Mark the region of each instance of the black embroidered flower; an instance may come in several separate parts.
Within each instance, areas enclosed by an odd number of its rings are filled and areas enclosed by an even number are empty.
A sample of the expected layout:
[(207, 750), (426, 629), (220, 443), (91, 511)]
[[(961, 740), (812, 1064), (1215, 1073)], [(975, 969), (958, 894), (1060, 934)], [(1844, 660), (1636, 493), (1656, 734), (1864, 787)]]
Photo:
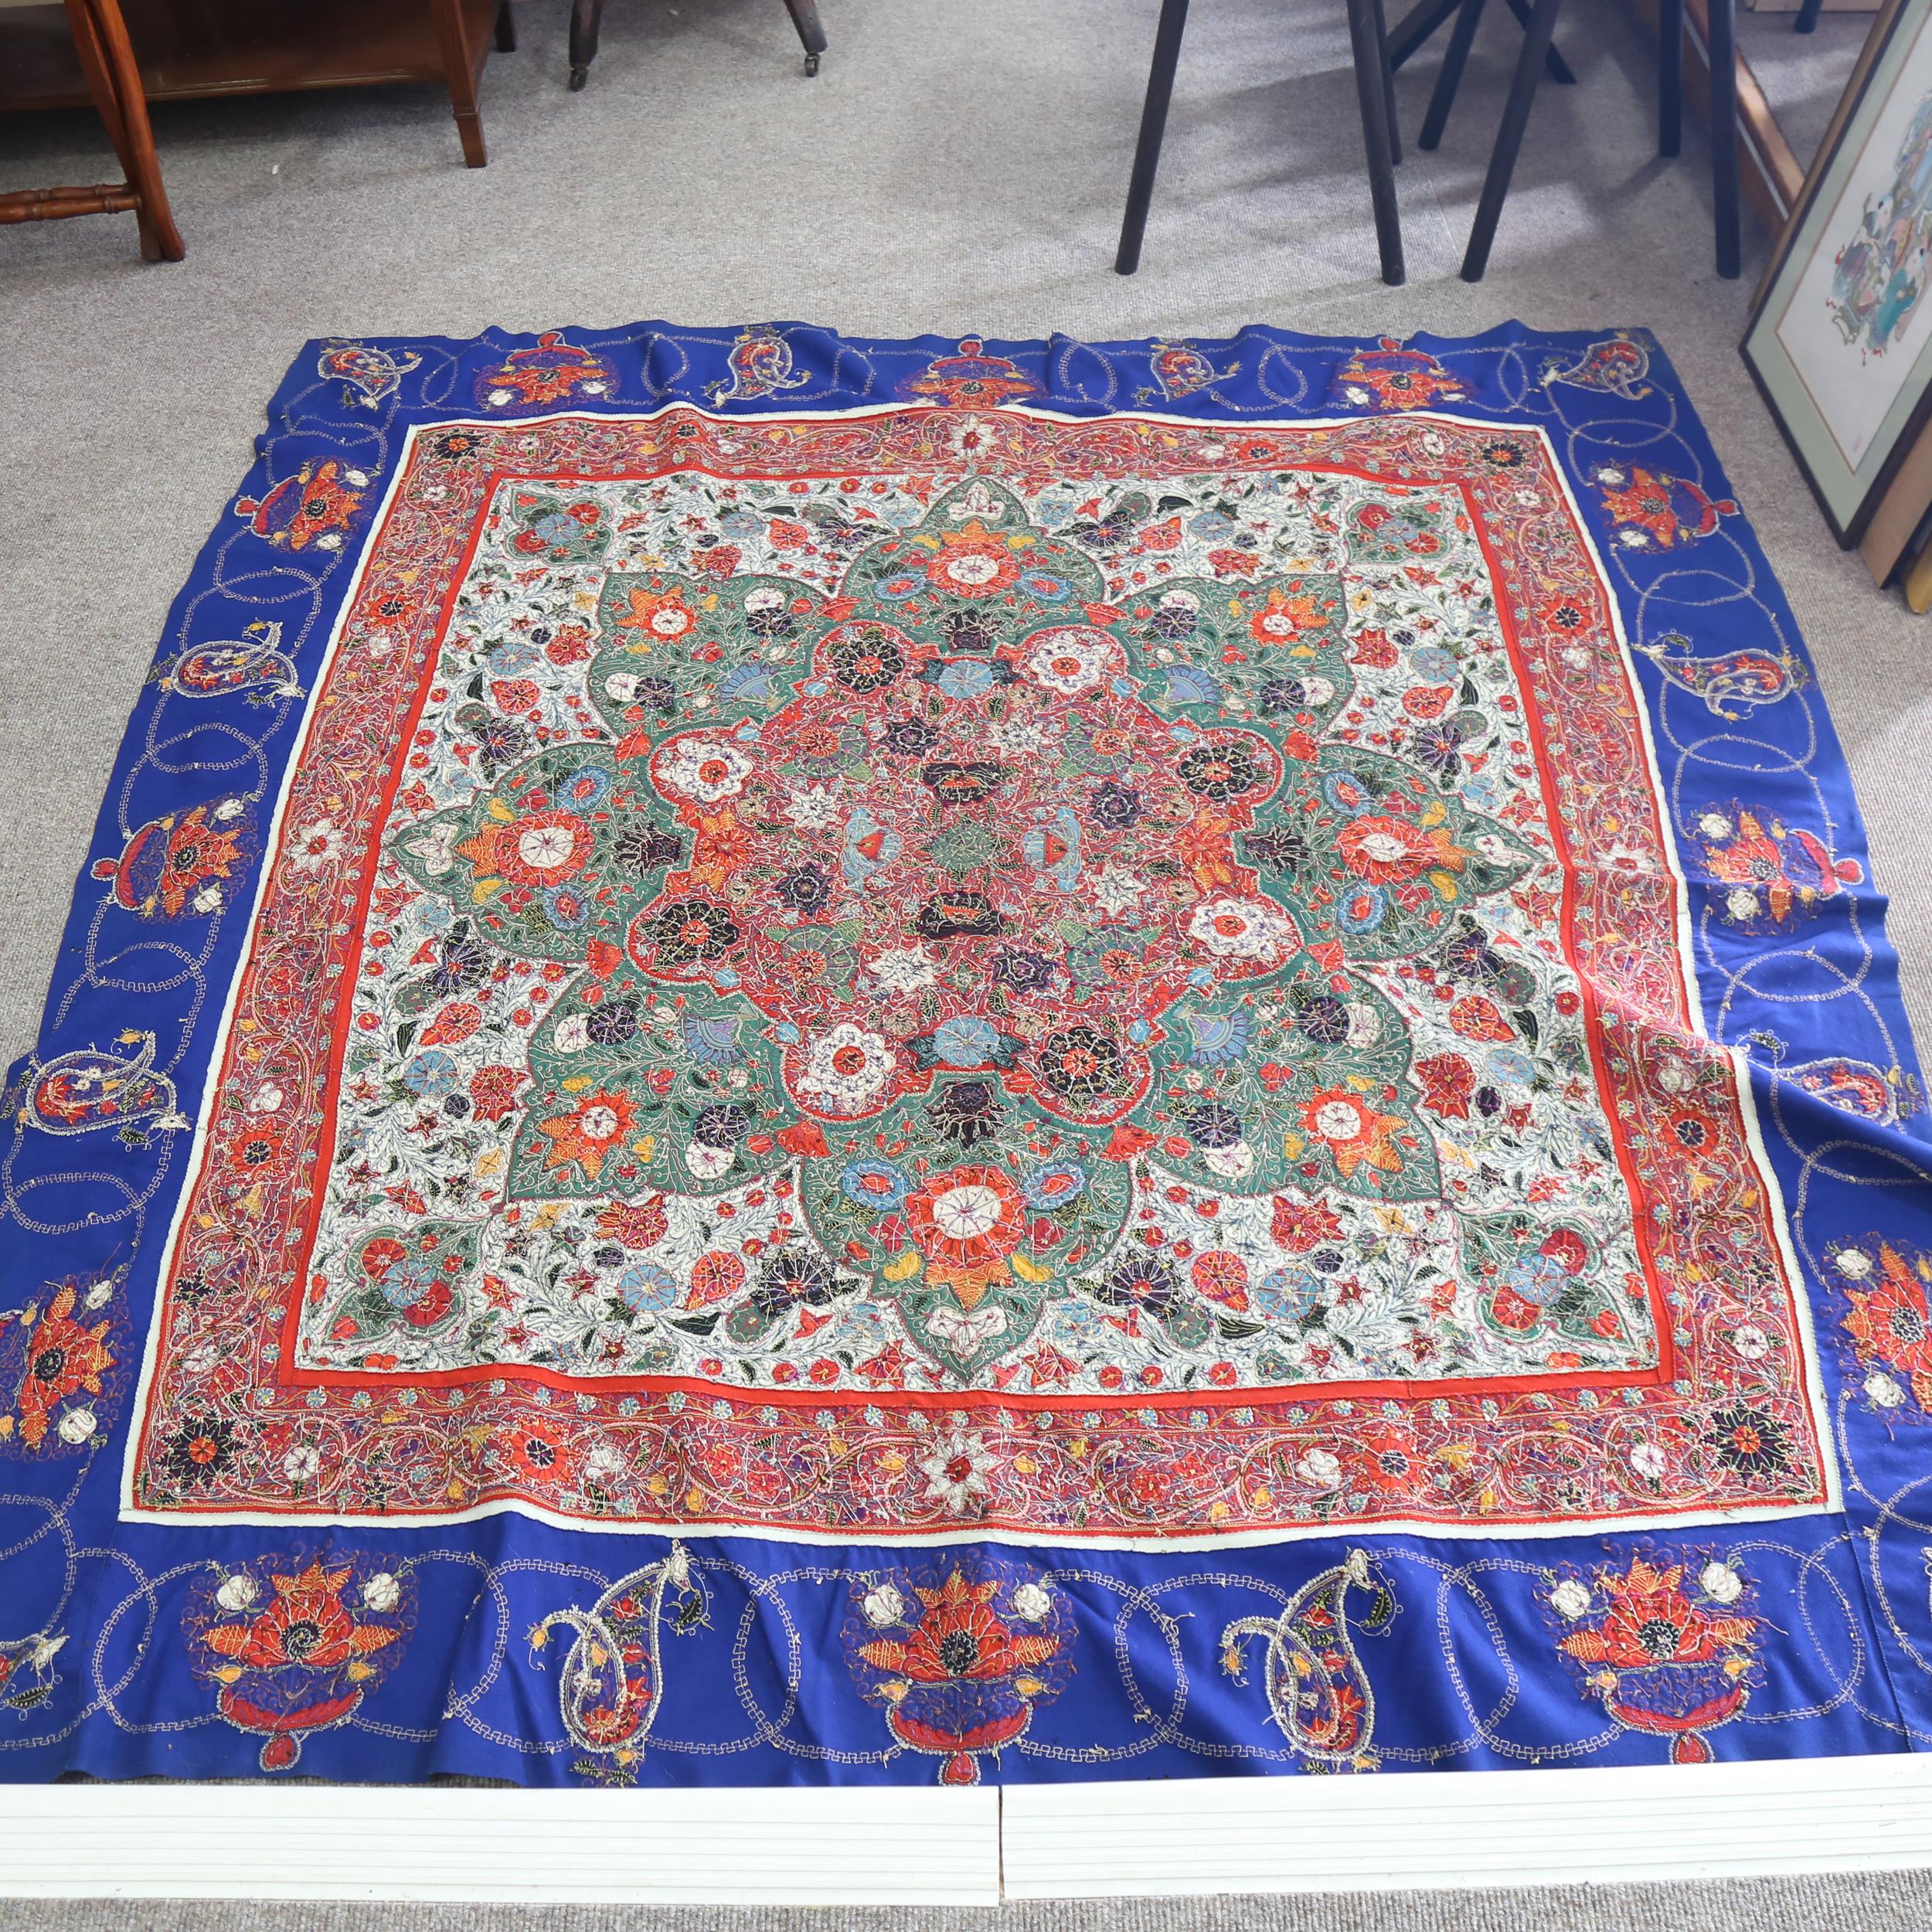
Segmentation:
[(1257, 868), (1281, 874), (1295, 874), (1304, 869), (1311, 862), (1313, 850), (1305, 836), (1299, 832), (1280, 828), (1247, 833), (1240, 839), (1240, 848), (1245, 861)]
[(1039, 954), (1009, 948), (996, 954), (990, 968), (994, 981), (1012, 992), (1025, 994), (1042, 991), (1051, 985), (1055, 973), (1052, 963)]
[(611, 998), (589, 1010), (585, 1022), (587, 1035), (593, 1043), (603, 1047), (620, 1047), (634, 1038), (638, 1029), (638, 1008), (634, 1000)]
[(783, 1249), (767, 1264), (747, 1302), (727, 1320), (727, 1332), (741, 1341), (756, 1335), (779, 1317), (801, 1306), (821, 1306), (832, 1299), (836, 1277), (832, 1265), (811, 1248), (793, 1245)]
[(1237, 740), (1205, 743), (1185, 755), (1177, 769), (1183, 783), (1197, 795), (1221, 801), (1239, 796), (1260, 786), (1264, 777), (1263, 768), (1248, 746)]
[(1206, 1101), (1188, 1108), (1182, 1118), (1189, 1135), (1199, 1148), (1219, 1149), (1235, 1146), (1244, 1138), (1244, 1128), (1239, 1115), (1219, 1102)]
[(1092, 1287), (1097, 1298), (1117, 1306), (1143, 1308), (1156, 1315), (1166, 1315), (1175, 1308), (1182, 1298), (1179, 1279), (1171, 1264), (1155, 1252), (1145, 1250), (1123, 1258)]
[(1412, 759), (1443, 778), (1458, 770), (1466, 733), (1463, 726), (1453, 718), (1435, 721), (1421, 726), (1410, 739), (1408, 749)]
[(1324, 993), (1309, 998), (1301, 1008), (1298, 1018), (1298, 1026), (1306, 1036), (1318, 1044), (1333, 1046), (1346, 1040), (1350, 1029), (1346, 1004), (1338, 997)]
[(479, 432), (452, 428), (441, 432), (432, 438), (432, 447), (437, 455), (450, 460), (458, 460), (469, 455), (481, 445), (484, 439)]
[(613, 855), (617, 866), (640, 877), (660, 867), (673, 868), (682, 863), (685, 842), (681, 836), (651, 824), (628, 825), (617, 833), (613, 842)]
[(1133, 826), (1144, 814), (1145, 804), (1138, 791), (1111, 778), (1099, 784), (1088, 798), (1088, 811), (1096, 824), (1107, 830), (1122, 830)]
[(233, 1460), (235, 1424), (227, 1419), (202, 1415), (189, 1417), (167, 1437), (162, 1452), (162, 1464), (179, 1485), (184, 1488), (202, 1486), (213, 1481)]
[(830, 654), (831, 665), (838, 682), (852, 691), (863, 693), (883, 689), (894, 682), (903, 672), (905, 662), (889, 631), (882, 625), (860, 624), (849, 627), (833, 646)]
[(767, 640), (781, 638), (790, 634), (795, 627), (793, 617), (784, 601), (755, 605), (748, 599), (743, 614), (747, 628), (755, 635)]
[(825, 872), (815, 864), (806, 864), (794, 868), (777, 877), (773, 888), (781, 902), (808, 916), (823, 910), (832, 896), (832, 884)]
[(923, 719), (915, 716), (890, 720), (883, 729), (881, 739), (886, 748), (898, 756), (916, 759), (938, 743), (940, 733)]
[(669, 964), (685, 964), (719, 958), (739, 942), (740, 930), (723, 908), (702, 900), (673, 901), (655, 913), (645, 927), (645, 936), (655, 946), (661, 961)]
[(1787, 1427), (1763, 1410), (1740, 1403), (1713, 1411), (1703, 1441), (1720, 1462), (1739, 1473), (1750, 1475), (1767, 1475), (1784, 1468), (1788, 1459), (1789, 1433)]
[(490, 956), (484, 944), (471, 934), (466, 925), (458, 924), (441, 942), (438, 961), (426, 976), (424, 985), (432, 996), (444, 999), (480, 983), (489, 970)]
[(1198, 624), (1198, 611), (1185, 604), (1163, 603), (1156, 607), (1145, 628), (1149, 634), (1173, 642), (1193, 635)]
[(957, 653), (985, 654), (993, 651), (1002, 639), (999, 628), (989, 615), (976, 611), (957, 611), (949, 614), (943, 623), (950, 650)]
[(518, 721), (491, 715), (478, 726), (476, 733), (481, 764), (486, 776), (492, 777), (528, 756), (534, 742), (527, 729)]
[(1006, 1112), (992, 1083), (984, 1080), (957, 1080), (946, 1085), (927, 1109), (927, 1117), (946, 1139), (962, 1148), (971, 1147), (995, 1134)]
[(1123, 1080), (1123, 1060), (1119, 1047), (1112, 1039), (1089, 1026), (1076, 1025), (1048, 1035), (1036, 1055), (1042, 1079), (1053, 1091), (1077, 1103), (1094, 1101), (1118, 1091)]
[(692, 1137), (696, 1143), (721, 1151), (733, 1147), (750, 1131), (753, 1117), (749, 1109), (736, 1103), (725, 1102), (708, 1106), (699, 1113), (692, 1127)]

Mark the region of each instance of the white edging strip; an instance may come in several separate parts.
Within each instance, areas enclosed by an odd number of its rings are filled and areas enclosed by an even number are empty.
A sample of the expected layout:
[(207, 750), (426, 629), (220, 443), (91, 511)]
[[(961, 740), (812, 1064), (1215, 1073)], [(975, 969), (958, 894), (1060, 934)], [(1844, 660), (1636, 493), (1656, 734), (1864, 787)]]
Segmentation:
[(18, 1897), (245, 1898), (264, 1900), (376, 1900), (472, 1902), (807, 1904), (996, 1904), (998, 1900), (998, 1793), (910, 1787), (543, 1791), (456, 1788), (74, 1784), (0, 1788), (0, 1893)]
[(1639, 1882), (1932, 1865), (1932, 1757), (1905, 1755), (1739, 1764), (1423, 1774), (1199, 1779), (1172, 1782), (1008, 1786), (1004, 1794), (1002, 1844), (1005, 1896), (1022, 1898)]
[(1009, 1899), (1623, 1883), (1932, 1866), (1932, 1757), (1906, 1755), (1747, 1764), (1370, 1776), (1228, 1777), (947, 1790), (917, 1787), (526, 1791), (298, 1785), (80, 1784), (0, 1787), (0, 1893), (16, 1897), (226, 1898), (488, 1903), (991, 1905)]

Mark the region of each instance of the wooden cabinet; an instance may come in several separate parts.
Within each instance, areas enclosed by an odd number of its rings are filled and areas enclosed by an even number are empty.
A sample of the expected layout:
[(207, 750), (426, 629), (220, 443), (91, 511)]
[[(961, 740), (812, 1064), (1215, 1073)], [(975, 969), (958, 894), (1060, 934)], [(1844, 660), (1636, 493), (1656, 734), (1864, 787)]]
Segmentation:
[[(486, 155), (478, 110), (477, 84), (491, 45), (515, 46), (506, 0), (124, 0), (122, 9), (145, 94), (150, 102), (386, 83), (437, 83), (447, 85), (466, 162), (482, 166)], [(62, 5), (43, 5), (0, 9), (0, 110), (87, 105), (91, 97)]]

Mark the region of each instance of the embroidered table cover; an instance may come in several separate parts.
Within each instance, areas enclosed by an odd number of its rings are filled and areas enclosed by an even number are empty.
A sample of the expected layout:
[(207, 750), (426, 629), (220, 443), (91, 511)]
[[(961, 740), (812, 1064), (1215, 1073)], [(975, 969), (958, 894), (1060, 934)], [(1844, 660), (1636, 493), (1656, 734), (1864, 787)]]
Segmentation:
[(178, 602), (111, 782), (35, 1051), (11, 1072), (0, 1250), (0, 1767), (7, 1774), (740, 1783), (1056, 1778), (1657, 1761), (1913, 1749), (1927, 1735), (1929, 1206), (1923, 1097), (1842, 755), (1782, 596), (1660, 348), (1644, 332), (1345, 342), (1252, 328), (1223, 343), (862, 342), (788, 325), (311, 344), (275, 398), (258, 463)]

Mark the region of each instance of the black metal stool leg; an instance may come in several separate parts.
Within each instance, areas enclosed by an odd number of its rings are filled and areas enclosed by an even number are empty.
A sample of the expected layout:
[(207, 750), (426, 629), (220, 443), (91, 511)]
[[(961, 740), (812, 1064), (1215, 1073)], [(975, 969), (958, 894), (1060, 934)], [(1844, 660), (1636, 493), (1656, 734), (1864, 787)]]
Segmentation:
[(808, 77), (816, 75), (819, 70), (820, 59), (828, 44), (818, 12), (817, 0), (785, 0), (786, 5), (804, 50), (804, 71)]
[(1136, 151), (1115, 264), (1117, 274), (1131, 275), (1138, 269), (1189, 0), (1162, 0)]
[(1389, 286), (1401, 286), (1406, 277), (1394, 177), (1393, 155), (1389, 124), (1386, 43), (1380, 29), (1380, 11), (1376, 0), (1347, 0), (1359, 106), (1383, 281)]
[(1417, 144), (1424, 151), (1434, 151), (1440, 143), (1467, 61), (1468, 56), (1484, 10), (1485, 0), (1459, 0), (1460, 9), (1437, 80)]
[(1723, 279), (1736, 279), (1740, 273), (1740, 210), (1737, 136), (1735, 0), (1708, 0), (1713, 187), (1715, 207), (1715, 252), (1717, 274)]
[(1822, 8), (1823, 0), (1803, 0), (1794, 24), (1794, 32), (1809, 34), (1815, 29)]
[(1457, 10), (1461, 0), (1422, 0), (1387, 34), (1390, 68), (1400, 67)]
[(586, 83), (589, 66), (596, 57), (598, 45), (602, 0), (573, 0), (569, 41), (570, 87), (572, 91), (580, 90)]
[(1375, 32), (1383, 51), (1383, 68), (1385, 97), (1385, 114), (1389, 131), (1392, 163), (1399, 166), (1403, 158), (1395, 85), (1394, 69), (1386, 62), (1387, 30), (1385, 0), (1374, 0)]
[[(1456, 12), (1461, 0), (1420, 0), (1387, 35), (1391, 69), (1399, 68)], [(1552, 80), (1560, 84), (1575, 84), (1577, 77), (1553, 43), (1546, 56), (1546, 65)], [(1529, 19), (1528, 0), (1508, 0), (1519, 21), (1526, 28)]]
[(1682, 117), (1683, 0), (1659, 0), (1658, 153), (1662, 157), (1675, 157), (1681, 152)]
[[(1559, 85), (1575, 85), (1577, 77), (1553, 41), (1545, 56), (1545, 66), (1550, 79)], [(1507, 0), (1507, 3), (1520, 25), (1527, 31), (1531, 20), (1529, 0)]]
[(1560, 5), (1562, 0), (1537, 0), (1524, 40), (1492, 154), (1461, 270), (1464, 281), (1479, 282), (1484, 274)]

